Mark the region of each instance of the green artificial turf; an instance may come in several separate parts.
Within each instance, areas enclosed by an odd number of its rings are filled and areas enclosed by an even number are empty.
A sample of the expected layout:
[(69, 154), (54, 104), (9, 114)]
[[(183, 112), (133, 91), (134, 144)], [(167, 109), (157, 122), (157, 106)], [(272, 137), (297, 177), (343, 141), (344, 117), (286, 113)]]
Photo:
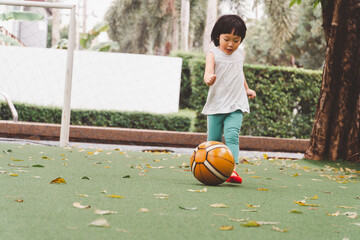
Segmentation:
[[(84, 149), (12, 144), (0, 143), (0, 239), (345, 239), (360, 239), (360, 218), (355, 218), (360, 208), (359, 164), (346, 164), (315, 162), (302, 160), (276, 159), (264, 156), (257, 158), (242, 159), (237, 169), (244, 181), (242, 185), (225, 183), (218, 186), (206, 186), (197, 181), (189, 170), (190, 156), (167, 153), (124, 152), (117, 150)], [(88, 226), (91, 222), (101, 218), (105, 218), (111, 227)], [(116, 211), (116, 214), (104, 215), (95, 215), (95, 209)], [(73, 208), (73, 202), (79, 202), (83, 205), (91, 205), (88, 209)], [(49, 184), (58, 177), (63, 178), (67, 184)], [(256, 227), (242, 226), (252, 221), (263, 224)], [(216, 208), (209, 205), (222, 203), (228, 207)], [(112, 194), (124, 198), (109, 198)], [(306, 206), (300, 206), (299, 201), (305, 201)]]

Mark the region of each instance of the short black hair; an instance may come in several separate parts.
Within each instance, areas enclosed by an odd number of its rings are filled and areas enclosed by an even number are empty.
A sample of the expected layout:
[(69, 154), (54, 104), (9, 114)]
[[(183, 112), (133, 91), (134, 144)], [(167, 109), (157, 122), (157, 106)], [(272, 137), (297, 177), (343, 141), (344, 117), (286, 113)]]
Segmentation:
[(215, 46), (219, 46), (219, 36), (222, 34), (230, 34), (234, 29), (234, 35), (240, 36), (242, 42), (244, 38), (245, 38), (247, 29), (245, 23), (241, 17), (237, 15), (223, 15), (218, 19), (213, 28), (211, 34), (211, 41), (213, 41), (215, 45)]

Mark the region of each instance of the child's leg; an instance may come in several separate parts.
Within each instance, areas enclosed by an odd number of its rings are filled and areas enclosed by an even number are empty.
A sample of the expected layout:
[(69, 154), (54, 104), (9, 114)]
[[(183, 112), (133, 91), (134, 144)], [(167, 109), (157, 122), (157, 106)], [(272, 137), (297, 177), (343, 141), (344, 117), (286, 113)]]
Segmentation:
[(223, 136), (224, 119), (226, 115), (224, 114), (216, 114), (214, 115), (208, 115), (207, 120), (207, 140), (210, 141), (217, 141), (222, 142)]
[(230, 149), (232, 152), (234, 156), (235, 163), (238, 164), (239, 160), (239, 135), (241, 128), (243, 117), (243, 112), (239, 110), (236, 111), (228, 115), (224, 121), (224, 136), (226, 144)]

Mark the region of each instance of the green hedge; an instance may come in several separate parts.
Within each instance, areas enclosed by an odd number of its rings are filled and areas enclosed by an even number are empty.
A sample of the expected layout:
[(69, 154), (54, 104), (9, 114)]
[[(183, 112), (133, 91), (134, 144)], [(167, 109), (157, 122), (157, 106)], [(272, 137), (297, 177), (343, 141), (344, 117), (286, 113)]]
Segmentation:
[(182, 58), (182, 69), (181, 78), (180, 99), (180, 104), (179, 102), (180, 109), (193, 109), (196, 107), (191, 101), (192, 92), (190, 76), (191, 75), (190, 68), (189, 64), (192, 59), (204, 59), (205, 57), (204, 53), (196, 52), (188, 52), (176, 51), (170, 55), (174, 57), (178, 57)]
[[(311, 132), (316, 106), (321, 84), (321, 72), (309, 70), (280, 67), (276, 67), (245, 65), (244, 68), (245, 76), (249, 86), (257, 92), (257, 96), (255, 100), (250, 101), (251, 114), (245, 114), (241, 135), (264, 136), (291, 138), (309, 138)], [(208, 88), (203, 81), (203, 73), (205, 66), (205, 59), (194, 58), (190, 62), (191, 82), (192, 92), (191, 101), (194, 105), (197, 113), (195, 124), (196, 131), (201, 132), (206, 132), (206, 117), (200, 113), (205, 103), (207, 95)]]
[[(71, 124), (74, 125), (100, 126), (109, 127), (118, 127), (142, 129), (169, 130), (170, 131), (190, 131), (191, 123), (191, 119), (184, 116), (177, 116), (173, 114), (168, 114), (166, 115), (134, 112), (103, 111), (86, 110), (72, 110), (71, 115)], [(61, 123), (61, 117), (62, 111), (60, 108), (48, 107), (42, 107), (24, 104), (14, 104), (19, 114), (19, 121), (51, 123)], [(0, 102), (0, 119), (5, 120), (13, 119), (8, 105), (4, 102)]]

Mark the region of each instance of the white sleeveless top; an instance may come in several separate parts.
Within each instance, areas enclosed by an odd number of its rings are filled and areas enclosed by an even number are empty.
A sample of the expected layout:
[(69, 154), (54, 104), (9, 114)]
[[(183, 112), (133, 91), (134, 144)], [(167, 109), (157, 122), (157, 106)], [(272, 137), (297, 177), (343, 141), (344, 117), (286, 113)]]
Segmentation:
[(245, 78), (243, 70), (244, 54), (243, 49), (239, 47), (236, 51), (229, 55), (217, 48), (210, 50), (214, 55), (215, 63), (215, 69), (216, 81), (209, 89), (206, 103), (203, 109), (202, 114), (208, 115), (230, 113), (238, 110), (249, 113), (250, 111), (248, 100), (244, 85)]

